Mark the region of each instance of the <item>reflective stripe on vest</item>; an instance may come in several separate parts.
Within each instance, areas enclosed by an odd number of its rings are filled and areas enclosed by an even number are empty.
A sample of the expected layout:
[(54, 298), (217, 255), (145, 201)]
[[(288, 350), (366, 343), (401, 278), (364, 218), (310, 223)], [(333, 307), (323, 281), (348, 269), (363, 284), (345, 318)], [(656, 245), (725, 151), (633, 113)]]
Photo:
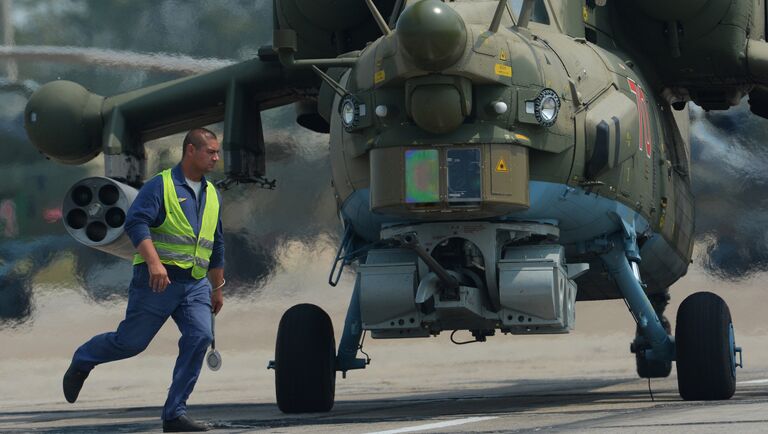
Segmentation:
[[(158, 242), (170, 244), (195, 244), (195, 238), (189, 236), (171, 235), (158, 233), (152, 235), (152, 240)], [(204, 248), (209, 249), (213, 249), (214, 242), (203, 238), (199, 239), (199, 245)]]
[[(219, 202), (213, 183), (207, 182), (206, 203), (203, 212), (199, 236), (195, 237), (192, 227), (181, 209), (170, 169), (166, 169), (161, 174), (163, 181), (163, 195), (167, 217), (159, 227), (150, 229), (153, 244), (163, 264), (173, 265), (185, 269), (192, 269), (192, 277), (199, 280), (206, 275), (210, 262), (214, 241), (215, 230), (218, 222)], [(141, 255), (136, 254), (133, 261), (134, 265), (145, 262)]]

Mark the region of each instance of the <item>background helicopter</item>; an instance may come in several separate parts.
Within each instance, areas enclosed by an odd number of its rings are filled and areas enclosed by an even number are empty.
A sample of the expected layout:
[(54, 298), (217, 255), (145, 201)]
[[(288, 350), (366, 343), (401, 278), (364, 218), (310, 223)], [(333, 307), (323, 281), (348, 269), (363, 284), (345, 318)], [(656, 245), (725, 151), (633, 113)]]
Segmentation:
[[(266, 56), (270, 55), (268, 54), (268, 53), (264, 55)], [(552, 16), (554, 16), (553, 14)], [(587, 15), (588, 15), (588, 14), (587, 13)], [(598, 14), (598, 16), (599, 16), (599, 15)], [(310, 87), (311, 87), (311, 86), (310, 85)]]
[[(130, 263), (84, 246), (66, 233), (61, 222), (61, 199), (69, 186), (79, 179), (104, 173), (103, 164), (97, 160), (84, 165), (67, 167), (55, 164), (29, 145), (23, 126), (23, 111), (28, 98), (40, 83), (63, 77), (87, 83), (97, 89), (124, 89), (211, 70), (235, 63), (222, 57), (238, 57), (255, 48), (238, 42), (243, 35), (254, 41), (267, 41), (269, 29), (249, 25), (263, 13), (250, 2), (241, 1), (192, 3), (184, 7), (172, 2), (147, 2), (131, 5), (81, 1), (63, 7), (55, 2), (6, 1), (2, 3), (9, 19), (5, 20), (6, 40), (0, 54), (4, 59), (5, 78), (0, 84), (0, 100), (4, 101), (0, 121), (0, 147), (6, 155), (0, 162), (0, 167), (7, 176), (0, 190), (3, 211), (0, 215), (0, 329), (9, 329), (29, 323), (35, 308), (33, 281), (52, 264), (56, 265), (49, 277), (82, 286), (85, 299), (108, 303), (122, 299), (129, 277)], [(250, 194), (248, 188), (227, 193), (232, 200), (227, 213), (229, 232), (226, 236), (231, 247), (227, 254), (233, 293), (247, 296), (254, 293), (280, 269), (279, 253), (294, 241), (311, 246), (318, 240), (333, 239), (336, 226), (330, 192), (322, 185), (307, 189), (302, 176), (283, 182), (283, 190), (291, 188), (304, 205), (325, 218), (303, 222), (299, 216), (292, 230), (279, 227), (281, 223), (237, 199)], [(296, 141), (317, 142), (311, 133), (296, 131), (282, 113), (271, 113), (275, 128), (268, 133), (271, 164), (277, 173), (296, 172), (296, 167), (324, 169), (329, 164), (321, 148), (306, 146)], [(152, 142), (150, 171), (176, 163), (178, 137)], [(210, 26), (221, 31), (215, 40), (202, 35), (196, 40), (180, 36), (175, 21), (185, 15), (191, 25)], [(298, 204), (275, 203), (271, 206), (298, 217)], [(156, 29), (155, 36), (138, 38), (133, 30), (142, 26)], [(259, 224), (239, 217), (247, 214), (256, 217)], [(101, 26), (91, 26), (91, 19), (105, 24)], [(275, 198), (265, 197), (261, 202), (268, 203)]]

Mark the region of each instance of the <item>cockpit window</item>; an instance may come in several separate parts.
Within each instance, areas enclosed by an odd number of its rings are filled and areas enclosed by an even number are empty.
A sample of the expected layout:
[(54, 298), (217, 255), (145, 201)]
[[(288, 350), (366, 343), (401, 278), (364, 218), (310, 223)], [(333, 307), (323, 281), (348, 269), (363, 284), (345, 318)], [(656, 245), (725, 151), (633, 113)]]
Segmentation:
[[(539, 23), (548, 25), (550, 24), (550, 20), (543, 0), (535, 0), (533, 11), (531, 17), (531, 21)], [(523, 4), (523, 0), (509, 0), (510, 5), (516, 20), (518, 18)]]

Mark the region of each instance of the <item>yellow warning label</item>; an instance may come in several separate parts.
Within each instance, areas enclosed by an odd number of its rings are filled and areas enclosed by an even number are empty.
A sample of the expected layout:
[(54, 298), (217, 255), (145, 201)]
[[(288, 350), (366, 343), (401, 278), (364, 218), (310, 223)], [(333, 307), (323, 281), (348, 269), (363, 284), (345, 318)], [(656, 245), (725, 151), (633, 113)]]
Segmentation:
[(496, 75), (508, 77), (512, 77), (512, 68), (509, 66), (500, 64), (496, 64), (495, 67), (495, 71)]
[(509, 172), (509, 171), (508, 167), (503, 158), (501, 160), (500, 158), (496, 166), (496, 172)]
[(377, 84), (385, 80), (386, 77), (385, 72), (386, 71), (382, 70), (377, 72), (376, 71), (374, 79), (376, 85)]
[(583, 6), (583, 11), (582, 9), (583, 17), (583, 21), (587, 22), (589, 19), (589, 12), (587, 7), (585, 6)]
[(507, 61), (508, 59), (507, 54), (505, 50), (501, 50), (499, 55), (499, 59), (502, 61)]

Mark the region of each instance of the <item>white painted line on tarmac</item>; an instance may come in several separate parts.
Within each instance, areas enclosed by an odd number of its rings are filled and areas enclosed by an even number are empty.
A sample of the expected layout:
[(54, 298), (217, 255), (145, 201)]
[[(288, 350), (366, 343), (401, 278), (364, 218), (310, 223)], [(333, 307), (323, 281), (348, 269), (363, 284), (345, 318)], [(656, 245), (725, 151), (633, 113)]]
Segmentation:
[(738, 385), (745, 385), (764, 384), (768, 384), (768, 379), (761, 379), (757, 380), (754, 380), (737, 382)]
[(486, 417), (472, 417), (461, 419), (429, 424), (427, 424), (384, 431), (372, 432), (367, 434), (395, 434), (429, 430), (443, 428), (484, 421), (499, 418), (496, 416), (490, 416)]

